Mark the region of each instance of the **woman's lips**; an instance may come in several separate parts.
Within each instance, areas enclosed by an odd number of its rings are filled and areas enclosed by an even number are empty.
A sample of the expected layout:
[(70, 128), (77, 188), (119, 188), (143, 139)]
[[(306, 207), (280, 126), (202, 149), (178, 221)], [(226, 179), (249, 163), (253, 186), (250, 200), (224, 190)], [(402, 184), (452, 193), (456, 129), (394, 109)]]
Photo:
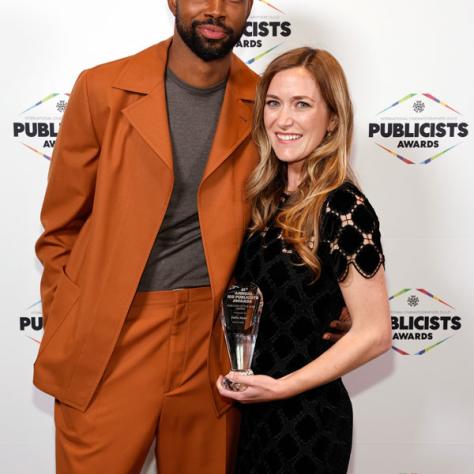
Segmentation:
[(228, 35), (227, 34), (224, 29), (211, 25), (202, 25), (197, 28), (203, 37), (210, 39), (221, 39)]
[(279, 143), (284, 144), (288, 144), (297, 142), (302, 136), (302, 134), (292, 133), (286, 133), (276, 132), (275, 135)]

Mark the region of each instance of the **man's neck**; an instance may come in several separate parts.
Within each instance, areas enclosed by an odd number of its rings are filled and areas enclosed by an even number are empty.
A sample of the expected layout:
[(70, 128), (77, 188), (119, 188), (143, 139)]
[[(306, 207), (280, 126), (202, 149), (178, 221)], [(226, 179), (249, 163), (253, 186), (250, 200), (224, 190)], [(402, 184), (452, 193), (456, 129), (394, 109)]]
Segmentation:
[(193, 53), (183, 41), (177, 32), (175, 31), (169, 50), (167, 67), (180, 79), (184, 82), (196, 88), (208, 88), (225, 80), (229, 72), (231, 61), (231, 53), (223, 58), (207, 62), (201, 59)]

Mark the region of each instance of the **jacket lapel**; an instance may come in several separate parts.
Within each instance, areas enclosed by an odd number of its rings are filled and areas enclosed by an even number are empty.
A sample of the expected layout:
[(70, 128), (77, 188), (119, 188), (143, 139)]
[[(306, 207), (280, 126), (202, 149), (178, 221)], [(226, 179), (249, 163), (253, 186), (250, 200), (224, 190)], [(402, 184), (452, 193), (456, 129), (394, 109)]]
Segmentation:
[(144, 96), (122, 110), (130, 123), (145, 141), (171, 171), (173, 170), (172, 149), (169, 128), (164, 79), (168, 49), (171, 38), (148, 49), (136, 56), (132, 57), (124, 70), (114, 83), (114, 87), (141, 94)]
[(223, 102), (213, 142), (208, 160), (203, 176), (202, 181), (203, 181), (224, 162), (243, 141), (249, 136), (252, 126), (252, 111), (255, 94), (255, 79), (252, 72), (234, 55), (232, 55), (232, 62)]
[[(122, 111), (135, 129), (169, 169), (173, 170), (172, 146), (170, 137), (164, 80), (167, 60), (168, 49), (171, 42), (171, 38), (130, 58), (129, 62), (115, 82), (113, 87), (144, 95)], [(252, 109), (255, 96), (255, 75), (236, 56), (232, 54), (231, 68), (222, 107), (209, 157), (202, 180), (203, 181), (232, 154), (235, 149), (249, 136), (252, 124)]]

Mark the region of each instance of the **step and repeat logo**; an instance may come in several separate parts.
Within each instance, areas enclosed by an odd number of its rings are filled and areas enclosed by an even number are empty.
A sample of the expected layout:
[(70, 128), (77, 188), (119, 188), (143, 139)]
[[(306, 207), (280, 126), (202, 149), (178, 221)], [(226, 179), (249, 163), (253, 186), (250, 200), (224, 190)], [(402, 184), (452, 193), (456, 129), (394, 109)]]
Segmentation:
[(63, 114), (67, 106), (70, 93), (52, 93), (21, 112), (18, 118), (13, 123), (13, 135), (14, 139), (34, 153), (48, 160), (50, 160), (59, 129)]
[(469, 135), (469, 125), (459, 111), (430, 93), (410, 93), (404, 97), (379, 112), (374, 120), (369, 123), (368, 130), (368, 136), (381, 151), (387, 155), (391, 155), (407, 165), (427, 165), (445, 155), (453, 149), (463, 143)]
[(43, 325), (42, 308), (41, 301), (37, 301), (25, 309), (21, 314), (18, 319), (19, 323), (19, 328), (20, 332), (30, 339), (40, 344), (41, 340), (43, 331)]
[(462, 327), (462, 319), (455, 308), (439, 297), (422, 288), (411, 289), (405, 288), (396, 293), (389, 298), (391, 310), (391, 316), (393, 336), (393, 350), (402, 355), (423, 355), (436, 348), (456, 335)]
[(276, 54), (280, 49), (283, 52), (282, 46), (287, 38), (292, 34), (292, 25), (286, 14), (278, 5), (282, 1), (274, 0), (260, 0), (254, 7), (245, 27), (241, 39), (236, 45), (236, 52), (246, 64), (255, 66), (253, 64), (275, 51)]

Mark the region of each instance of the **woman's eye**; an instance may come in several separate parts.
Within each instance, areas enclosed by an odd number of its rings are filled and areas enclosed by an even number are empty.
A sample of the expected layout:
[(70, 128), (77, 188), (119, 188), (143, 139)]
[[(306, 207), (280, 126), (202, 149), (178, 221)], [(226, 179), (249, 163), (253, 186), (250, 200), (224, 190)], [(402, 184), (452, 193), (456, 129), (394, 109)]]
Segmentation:
[(266, 101), (266, 106), (267, 106), (271, 108), (277, 107), (279, 105), (278, 101), (273, 99), (270, 99)]
[(307, 108), (312, 106), (308, 103), (309, 102), (302, 101), (298, 101), (296, 105), (298, 109), (299, 108)]

